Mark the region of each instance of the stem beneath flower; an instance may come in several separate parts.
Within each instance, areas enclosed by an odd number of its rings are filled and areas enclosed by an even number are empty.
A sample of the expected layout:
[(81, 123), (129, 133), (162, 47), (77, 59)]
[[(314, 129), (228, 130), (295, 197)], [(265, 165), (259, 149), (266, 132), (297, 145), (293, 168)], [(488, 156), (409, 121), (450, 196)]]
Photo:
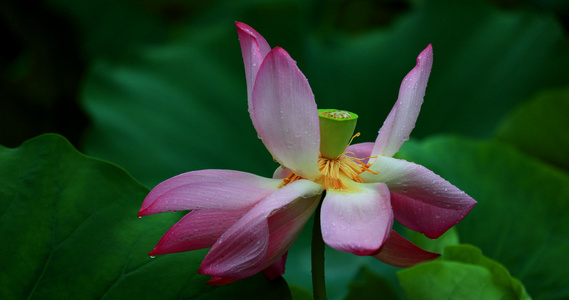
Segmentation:
[(313, 291), (313, 295), (314, 299), (319, 300), (327, 300), (325, 283), (324, 258), (324, 248), (325, 250), (324, 242), (322, 236), (320, 222), (320, 214), (322, 202), (325, 196), (325, 191), (324, 191), (315, 213), (312, 237), (311, 257), (312, 277)]

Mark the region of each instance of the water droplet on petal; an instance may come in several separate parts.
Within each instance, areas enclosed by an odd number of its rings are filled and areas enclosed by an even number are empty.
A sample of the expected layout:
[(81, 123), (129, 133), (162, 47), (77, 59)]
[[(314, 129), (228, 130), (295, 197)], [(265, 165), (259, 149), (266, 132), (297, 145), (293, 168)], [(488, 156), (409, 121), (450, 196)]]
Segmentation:
[(157, 257), (152, 255), (150, 256), (149, 257), (153, 259), (153, 258)]

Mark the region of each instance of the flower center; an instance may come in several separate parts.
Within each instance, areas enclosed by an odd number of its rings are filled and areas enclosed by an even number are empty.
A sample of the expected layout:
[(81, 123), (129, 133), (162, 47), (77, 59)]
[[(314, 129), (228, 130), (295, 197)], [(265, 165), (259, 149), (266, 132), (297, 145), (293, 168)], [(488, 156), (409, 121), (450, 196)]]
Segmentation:
[[(318, 160), (318, 168), (322, 175), (313, 181), (320, 184), (322, 184), (326, 189), (345, 190), (349, 189), (352, 182), (363, 183), (362, 179), (359, 175), (366, 171), (376, 174), (379, 174), (369, 169), (370, 164), (365, 164), (361, 159), (348, 155), (345, 153), (334, 159), (325, 158), (321, 153)], [(300, 179), (305, 179), (292, 172), (282, 181), (281, 187)]]
[[(358, 118), (357, 114), (346, 111), (334, 109), (319, 109), (320, 141), (320, 150), (318, 160), (318, 166), (321, 176), (315, 179), (310, 179), (315, 182), (323, 185), (326, 189), (343, 190), (347, 190), (355, 187), (350, 183), (363, 183), (362, 177), (358, 176), (366, 170), (376, 175), (377, 173), (369, 169), (370, 165), (365, 163), (350, 152), (344, 152), (353, 139), (360, 134), (352, 136)], [(305, 179), (292, 172), (282, 181), (281, 187), (300, 179)]]

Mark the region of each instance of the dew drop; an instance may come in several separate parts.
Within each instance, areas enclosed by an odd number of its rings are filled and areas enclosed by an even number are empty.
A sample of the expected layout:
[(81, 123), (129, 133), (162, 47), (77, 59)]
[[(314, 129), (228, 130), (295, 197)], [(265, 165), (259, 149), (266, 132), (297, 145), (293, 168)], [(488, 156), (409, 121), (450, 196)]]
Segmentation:
[(152, 256), (148, 256), (152, 259), (156, 257), (157, 256), (150, 255)]
[(141, 217), (143, 216), (138, 216), (139, 219), (143, 218)]

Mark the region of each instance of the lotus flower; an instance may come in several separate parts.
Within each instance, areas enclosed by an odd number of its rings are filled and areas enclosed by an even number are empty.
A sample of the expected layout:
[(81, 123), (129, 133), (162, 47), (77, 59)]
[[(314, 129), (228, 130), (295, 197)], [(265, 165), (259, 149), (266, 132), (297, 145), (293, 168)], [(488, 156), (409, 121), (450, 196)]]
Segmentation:
[[(416, 65), (403, 80), (398, 99), (381, 128), (374, 143), (364, 143), (348, 146), (352, 134), (342, 121), (356, 115), (346, 111), (318, 110), (308, 81), (285, 50), (279, 47), (272, 49), (262, 36), (246, 24), (236, 22), (245, 67), (249, 113), (259, 137), (279, 165), (272, 179), (232, 170), (205, 170), (188, 172), (169, 179), (156, 186), (143, 201), (139, 216), (169, 211), (192, 210), (168, 230), (149, 255), (157, 255), (211, 247), (200, 266), (199, 273), (213, 275), (208, 284), (222, 285), (263, 272), (271, 279), (283, 274), (287, 252), (321, 201), (321, 227), (324, 242), (334, 249), (360, 255), (370, 255), (388, 264), (405, 267), (439, 256), (421, 249), (392, 230), (392, 223), (394, 218), (408, 228), (423, 233), (430, 238), (436, 238), (460, 221), (476, 203), (472, 198), (425, 167), (393, 157), (413, 129), (422, 103), (432, 63), (432, 48), (430, 44), (418, 57)], [(330, 119), (334, 125), (325, 125)]]

